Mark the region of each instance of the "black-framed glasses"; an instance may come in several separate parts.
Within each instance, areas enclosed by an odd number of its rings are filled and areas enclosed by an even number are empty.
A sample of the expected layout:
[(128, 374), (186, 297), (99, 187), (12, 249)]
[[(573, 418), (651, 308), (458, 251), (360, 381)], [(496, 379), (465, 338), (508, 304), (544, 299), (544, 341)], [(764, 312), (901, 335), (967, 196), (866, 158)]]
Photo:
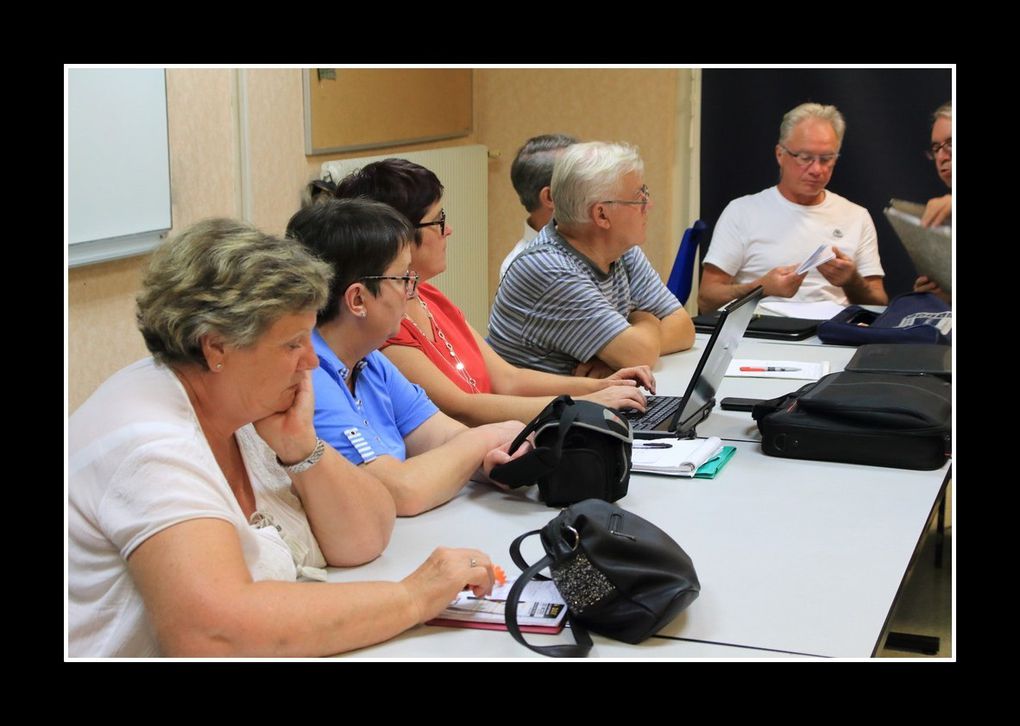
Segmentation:
[(642, 185), (638, 192), (641, 197), (641, 200), (602, 200), (596, 203), (603, 204), (640, 205), (643, 212), (651, 200), (651, 194), (647, 185)]
[(838, 158), (840, 154), (813, 154), (806, 152), (795, 152), (789, 149), (784, 144), (778, 144), (787, 155), (791, 156), (800, 167), (807, 168), (817, 161), (824, 169), (833, 166)]
[(419, 279), (419, 274), (414, 271), (410, 271), (406, 274), (401, 276), (381, 275), (365, 276), (358, 279), (363, 280), (369, 280), (373, 279), (384, 280), (394, 280), (403, 281), (405, 296), (409, 299), (413, 299), (415, 296)]
[(417, 223), (413, 225), (416, 228), (421, 228), (434, 225), (439, 225), (441, 236), (445, 234), (445, 226), (447, 217), (446, 216), (445, 209), (441, 209), (439, 218), (433, 221)]
[(951, 137), (940, 143), (936, 143), (934, 142), (926, 149), (925, 154), (930, 160), (934, 160), (939, 152), (944, 149), (947, 153), (952, 154), (952, 139)]

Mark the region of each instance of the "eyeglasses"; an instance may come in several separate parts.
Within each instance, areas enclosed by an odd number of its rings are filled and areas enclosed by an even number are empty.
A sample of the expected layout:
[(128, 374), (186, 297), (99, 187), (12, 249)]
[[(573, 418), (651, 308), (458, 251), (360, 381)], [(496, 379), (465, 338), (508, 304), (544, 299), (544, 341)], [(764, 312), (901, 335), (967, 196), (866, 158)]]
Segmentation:
[(793, 158), (800, 167), (807, 168), (817, 161), (824, 169), (833, 166), (838, 158), (840, 154), (824, 154), (820, 155), (803, 152), (793, 152), (782, 144), (779, 145), (785, 153)]
[(642, 186), (637, 193), (643, 198), (639, 201), (629, 200), (602, 200), (596, 203), (603, 204), (640, 205), (643, 212), (651, 200), (651, 194), (646, 184)]
[(358, 279), (363, 280), (379, 279), (377, 280), (394, 280), (403, 281), (405, 295), (409, 300), (415, 297), (417, 287), (419, 280), (419, 274), (414, 271), (410, 271), (402, 276), (389, 276), (385, 275), (365, 276)]
[(944, 149), (948, 154), (952, 154), (952, 139), (951, 137), (940, 143), (932, 143), (927, 150), (926, 148), (925, 154), (929, 159), (934, 160), (939, 152)]
[(417, 223), (413, 225), (416, 228), (421, 228), (434, 225), (439, 225), (441, 236), (445, 234), (445, 230), (446, 216), (445, 209), (441, 209), (439, 218), (433, 221)]

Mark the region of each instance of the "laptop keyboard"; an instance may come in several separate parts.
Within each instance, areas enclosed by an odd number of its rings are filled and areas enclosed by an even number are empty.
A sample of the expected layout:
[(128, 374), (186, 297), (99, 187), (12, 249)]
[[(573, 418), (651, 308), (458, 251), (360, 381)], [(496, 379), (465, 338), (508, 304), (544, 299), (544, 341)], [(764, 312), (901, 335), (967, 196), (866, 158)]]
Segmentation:
[(634, 410), (632, 412), (623, 414), (630, 422), (632, 429), (637, 430), (651, 430), (656, 428), (664, 421), (671, 419), (682, 401), (682, 397), (670, 396), (648, 396), (647, 401), (647, 409), (644, 413)]

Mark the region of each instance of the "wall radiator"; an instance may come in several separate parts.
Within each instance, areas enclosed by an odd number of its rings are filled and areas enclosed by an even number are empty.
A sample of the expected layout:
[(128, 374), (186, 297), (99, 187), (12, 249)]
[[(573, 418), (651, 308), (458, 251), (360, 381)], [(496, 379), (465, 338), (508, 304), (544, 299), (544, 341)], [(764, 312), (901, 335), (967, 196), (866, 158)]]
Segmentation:
[(330, 161), (322, 163), (321, 172), (322, 178), (340, 179), (347, 174), (369, 163), (387, 158), (398, 157), (417, 163), (433, 171), (444, 186), (443, 205), (453, 234), (448, 238), (446, 271), (430, 281), (462, 309), (471, 325), (484, 336), (487, 332), (489, 309), (488, 280), (488, 254), (487, 189), (488, 171), (486, 146), (468, 145), (420, 151)]

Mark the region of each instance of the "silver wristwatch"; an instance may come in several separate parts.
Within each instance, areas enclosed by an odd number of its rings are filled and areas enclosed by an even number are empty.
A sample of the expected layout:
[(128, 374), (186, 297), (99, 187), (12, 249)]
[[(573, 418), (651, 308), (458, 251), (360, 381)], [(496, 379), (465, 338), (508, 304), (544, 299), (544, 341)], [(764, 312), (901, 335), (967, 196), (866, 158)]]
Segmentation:
[(301, 461), (291, 465), (284, 465), (277, 456), (277, 460), (288, 474), (295, 474), (304, 472), (316, 464), (321, 458), (325, 451), (325, 443), (322, 439), (317, 437), (315, 447), (309, 456)]

